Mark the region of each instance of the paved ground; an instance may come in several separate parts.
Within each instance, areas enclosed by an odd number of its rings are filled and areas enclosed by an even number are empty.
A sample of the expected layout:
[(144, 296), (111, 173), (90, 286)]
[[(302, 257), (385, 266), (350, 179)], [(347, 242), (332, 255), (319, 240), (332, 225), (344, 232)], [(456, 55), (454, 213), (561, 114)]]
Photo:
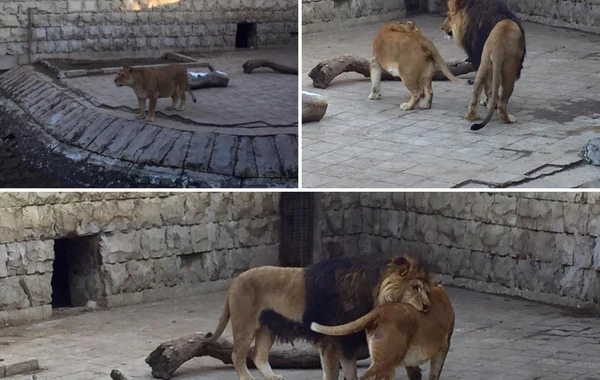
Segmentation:
[[(408, 99), (406, 88), (399, 82), (382, 82), (383, 99), (378, 101), (367, 100), (371, 81), (356, 73), (344, 74), (333, 81), (326, 90), (315, 89), (307, 74), (318, 62), (344, 53), (366, 58), (370, 57), (372, 41), (379, 27), (386, 23), (380, 22), (342, 29), (303, 35), (303, 88), (326, 96), (330, 102), (327, 114), (320, 122), (303, 125), (303, 187), (467, 187), (510, 186), (539, 187), (575, 187), (600, 177), (600, 168), (584, 165), (579, 155), (584, 144), (592, 138), (600, 136), (600, 102), (597, 98), (600, 88), (600, 57), (597, 52), (600, 36), (524, 22), (527, 39), (527, 55), (523, 72), (508, 106), (509, 112), (519, 118), (516, 125), (501, 125), (496, 117), (480, 132), (469, 131), (470, 123), (462, 118), (466, 112), (472, 88), (447, 82), (435, 82), (433, 106), (431, 110), (401, 111), (398, 105)], [(444, 39), (440, 28), (443, 18), (437, 15), (420, 15), (412, 18), (427, 37), (431, 39), (447, 61), (462, 60), (467, 56), (451, 41)]]
[[(222, 88), (212, 88), (193, 90), (198, 102), (193, 103), (187, 95), (186, 111), (168, 111), (164, 108), (171, 103), (170, 99), (160, 99), (156, 109), (162, 113), (156, 124), (182, 130), (204, 130), (208, 132), (217, 132), (246, 135), (255, 135), (288, 132), (295, 132), (297, 128), (297, 76), (278, 73), (266, 68), (257, 69), (251, 74), (244, 74), (242, 66), (248, 59), (268, 59), (297, 68), (297, 46), (290, 46), (279, 49), (270, 49), (248, 50), (196, 55), (189, 55), (203, 62), (210, 62), (217, 70), (227, 73), (230, 78), (229, 86)], [(81, 92), (89, 100), (96, 105), (112, 108), (128, 107), (132, 117), (138, 111), (138, 102), (131, 88), (117, 88), (113, 82), (115, 75), (103, 75), (67, 79), (63, 80), (66, 85)], [(192, 72), (209, 72), (206, 68), (188, 68)], [(183, 118), (183, 122), (168, 118), (173, 115)]]
[[(16, 136), (14, 150), (27, 162), (38, 162), (34, 166), (44, 166), (39, 153), (26, 140), (32, 140), (46, 148), (43, 155), (56, 155), (58, 163), (47, 168), (46, 175), (59, 177), (63, 183), (71, 183), (71, 171), (60, 171), (68, 164), (77, 166), (75, 172), (97, 167), (125, 180), (94, 181), (83, 186), (108, 187), (117, 183), (169, 187), (297, 187), (298, 162), (297, 119), (297, 76), (275, 73), (268, 69), (259, 69), (251, 74), (243, 74), (241, 66), (246, 60), (259, 57), (268, 58), (290, 65), (296, 60), (297, 48), (290, 46), (280, 50), (262, 50), (213, 54), (202, 58), (230, 75), (229, 87), (197, 90), (198, 103), (189, 102), (184, 113), (160, 114), (153, 123), (135, 119), (137, 110), (127, 107), (136, 103), (132, 89), (115, 87), (112, 76), (97, 76), (63, 80), (58, 83), (53, 79), (29, 66), (15, 68), (0, 76), (0, 116), (8, 118), (3, 134)], [(163, 109), (164, 101), (158, 108)]]
[[(453, 341), (443, 374), (445, 380), (471, 379), (475, 380), (564, 379), (600, 380), (600, 319), (553, 307), (536, 303), (449, 287), (448, 291), (455, 309), (457, 318)], [(107, 379), (111, 369), (117, 368), (134, 379), (151, 379), (149, 368), (144, 362), (145, 356), (161, 342), (188, 332), (212, 330), (216, 324), (224, 299), (224, 293), (220, 292), (191, 298), (125, 307), (42, 322), (27, 326), (0, 329), (0, 357), (7, 361), (19, 359), (36, 358), (47, 368), (40, 376), (45, 380)], [(195, 359), (182, 366), (174, 379), (237, 380), (232, 367), (223, 365), (213, 359)], [(288, 371), (279, 371), (289, 379), (316, 380), (323, 378), (319, 370)], [(31, 380), (27, 375), (15, 376), (13, 380)], [(406, 379), (405, 372), (398, 370), (397, 379)]]

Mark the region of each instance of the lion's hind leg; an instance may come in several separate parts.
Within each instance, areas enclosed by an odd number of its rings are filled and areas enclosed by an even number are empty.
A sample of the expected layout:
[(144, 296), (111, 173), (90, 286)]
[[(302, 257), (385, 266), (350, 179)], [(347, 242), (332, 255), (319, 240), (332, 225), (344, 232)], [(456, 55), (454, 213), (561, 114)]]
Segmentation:
[(401, 76), (402, 81), (405, 85), (411, 96), (409, 101), (400, 105), (400, 110), (413, 110), (419, 102), (422, 96), (423, 92), (423, 87), (421, 83), (421, 78), (409, 78), (405, 76)]
[[(479, 99), (488, 79), (489, 81), (488, 69), (486, 64), (482, 63), (477, 73), (475, 78), (472, 97), (467, 114), (464, 115), (465, 119), (472, 121), (480, 119), (478, 107), (479, 107)], [(491, 84), (487, 84), (488, 85), (491, 89)]]
[(372, 88), (370, 93), (368, 99), (374, 100), (381, 99), (381, 79), (382, 67), (380, 63), (376, 57), (372, 57), (370, 61), (370, 76)]
[(514, 77), (504, 81), (499, 98), (497, 107), (499, 116), (502, 123), (510, 124), (511, 123), (515, 123), (517, 120), (515, 116), (508, 114), (507, 109), (507, 104), (513, 92), (515, 83), (516, 77)]
[(429, 380), (439, 380), (442, 369), (447, 355), (449, 350), (449, 341), (445, 346), (441, 348), (439, 352), (434, 355), (430, 362)]
[(259, 370), (267, 380), (284, 380), (283, 376), (275, 374), (268, 361), (269, 352), (274, 342), (274, 338), (270, 331), (262, 325), (257, 332), (255, 338), (255, 345), (253, 361)]
[(174, 110), (178, 100), (179, 99), (177, 94), (175, 92), (171, 97), (172, 101), (171, 105), (167, 106), (166, 109), (167, 110)]
[(423, 85), (424, 104), (421, 108), (427, 109), (431, 108), (432, 104), (433, 94), (433, 88), (432, 83), (435, 70), (435, 65), (431, 62), (424, 71), (423, 76), (422, 74), (421, 82)]
[(185, 86), (181, 86), (176, 88), (176, 92), (180, 100), (180, 106), (176, 109), (183, 112), (185, 109), (186, 99), (185, 90)]

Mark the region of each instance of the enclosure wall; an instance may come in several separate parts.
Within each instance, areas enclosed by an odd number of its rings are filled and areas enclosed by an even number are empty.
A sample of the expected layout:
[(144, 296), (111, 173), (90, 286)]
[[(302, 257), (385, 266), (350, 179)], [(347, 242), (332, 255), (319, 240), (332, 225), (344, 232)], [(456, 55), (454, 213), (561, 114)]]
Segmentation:
[(600, 194), (596, 193), (355, 193), (346, 194), (336, 193), (319, 197), (320, 208), (327, 210), (325, 223), (318, 232), (322, 235), (322, 258), (346, 254), (410, 254), (420, 258), (436, 272), (442, 274), (444, 282), (486, 291), (524, 296), (532, 299), (566, 305), (600, 305)]
[(139, 57), (158, 56), (166, 52), (177, 52), (204, 51), (217, 48), (235, 48), (237, 23), (248, 22), (257, 23), (257, 38), (258, 46), (286, 44), (295, 40), (293, 33), (297, 32), (297, 0), (70, 0), (14, 0), (0, 2), (0, 70), (22, 63), (28, 63), (30, 52), (34, 61), (38, 57), (66, 57), (79, 58), (102, 57)]
[(44, 318), (51, 314), (53, 261), (55, 257), (55, 240), (69, 238), (94, 235), (99, 241), (97, 267), (99, 290), (100, 298), (93, 301), (110, 306), (157, 300), (177, 296), (184, 296), (214, 289), (223, 289), (230, 278), (251, 267), (268, 264), (277, 265), (279, 248), (279, 193), (187, 193), (183, 194), (111, 193), (5, 193), (0, 200), (0, 323)]

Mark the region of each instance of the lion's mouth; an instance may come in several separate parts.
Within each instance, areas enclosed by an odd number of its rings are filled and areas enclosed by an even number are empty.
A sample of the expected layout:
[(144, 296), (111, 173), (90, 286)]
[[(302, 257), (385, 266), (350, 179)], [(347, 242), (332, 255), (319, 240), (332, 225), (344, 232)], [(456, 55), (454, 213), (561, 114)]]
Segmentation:
[(452, 31), (448, 31), (447, 34), (449, 37), (452, 37)]

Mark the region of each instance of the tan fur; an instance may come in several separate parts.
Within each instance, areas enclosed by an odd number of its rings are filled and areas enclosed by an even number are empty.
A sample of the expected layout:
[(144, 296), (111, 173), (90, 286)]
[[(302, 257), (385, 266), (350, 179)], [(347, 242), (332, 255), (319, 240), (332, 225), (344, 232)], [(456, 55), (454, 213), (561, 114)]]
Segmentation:
[[(507, 112), (507, 104), (513, 92), (521, 64), (521, 58), (524, 53), (524, 47), (521, 41), (522, 35), (518, 25), (512, 20), (502, 20), (495, 25), (485, 43), (481, 59), (481, 63), (475, 78), (472, 98), (465, 119), (472, 121), (479, 120), (478, 104), (482, 90), (486, 95), (486, 100), (480, 103), (488, 106), (488, 114), (478, 129), (483, 127), (489, 122), (497, 108), (501, 123), (514, 123), (518, 120)], [(459, 47), (464, 48), (462, 44), (465, 31), (465, 26), (468, 21), (465, 9), (458, 6), (456, 0), (448, 0), (448, 11), (447, 16), (442, 25), (442, 29), (447, 35), (451, 30), (453, 39)]]
[(444, 75), (454, 82), (464, 84), (468, 82), (454, 76), (449, 69), (433, 43), (423, 35), (413, 22), (409, 21), (405, 24), (398, 23), (387, 25), (381, 28), (373, 43), (373, 53), (370, 62), (370, 73), (372, 88), (368, 98), (373, 100), (381, 98), (380, 82), (382, 69), (394, 75), (399, 76), (411, 95), (409, 102), (400, 105), (401, 110), (413, 110), (422, 98), (426, 98), (424, 108), (431, 108), (433, 93), (432, 82), (436, 64), (439, 65)]
[[(136, 117), (150, 121), (154, 121), (157, 102), (158, 98), (172, 98), (172, 104), (165, 109), (184, 111), (186, 99), (185, 93), (187, 90), (195, 103), (196, 99), (189, 86), (187, 69), (180, 65), (172, 64), (158, 69), (125, 67), (120, 70), (115, 79), (115, 84), (120, 87), (123, 86), (131, 87), (134, 91), (138, 99), (139, 105), (139, 113)], [(145, 113), (146, 98), (149, 100), (149, 111), (147, 117)], [(178, 98), (180, 102), (180, 106), (176, 107)]]
[(348, 324), (337, 326), (325, 326), (315, 323), (311, 323), (311, 330), (333, 336), (348, 335), (365, 329), (372, 363), (365, 373), (361, 376), (361, 380), (393, 380), (396, 366), (405, 366), (410, 379), (419, 378), (416, 374), (420, 372), (419, 366), (430, 360), (430, 380), (438, 380), (450, 346), (450, 341), (454, 327), (455, 315), (449, 299), (441, 286), (437, 285), (431, 288), (429, 295), (430, 306), (426, 312), (421, 312), (413, 303), (405, 301), (382, 304), (366, 315)]
[[(305, 291), (304, 268), (288, 268), (265, 266), (247, 270), (234, 279), (228, 291), (227, 301), (214, 334), (206, 337), (207, 341), (215, 341), (224, 331), (229, 319), (231, 319), (233, 342), (232, 361), (240, 380), (248, 380), (252, 379), (246, 363), (246, 356), (253, 340), (255, 341), (253, 362), (267, 380), (279, 380), (284, 378), (274, 373), (268, 362), (268, 353), (274, 342), (273, 337), (267, 328), (260, 326), (259, 317), (263, 310), (270, 309), (293, 321), (301, 322), (305, 311)], [(411, 285), (414, 278), (422, 278), (427, 276), (414, 260), (403, 258), (389, 263), (380, 279), (377, 289), (373, 289), (376, 305), (382, 302), (396, 302), (406, 298), (406, 293), (415, 291)], [(325, 339), (318, 345), (325, 380), (337, 380), (340, 363), (347, 380), (356, 379), (356, 362), (342, 358), (340, 348), (333, 342)], [(422, 287), (419, 297), (412, 298), (421, 300), (421, 308), (428, 303), (426, 292)], [(415, 308), (419, 305), (415, 300)]]

